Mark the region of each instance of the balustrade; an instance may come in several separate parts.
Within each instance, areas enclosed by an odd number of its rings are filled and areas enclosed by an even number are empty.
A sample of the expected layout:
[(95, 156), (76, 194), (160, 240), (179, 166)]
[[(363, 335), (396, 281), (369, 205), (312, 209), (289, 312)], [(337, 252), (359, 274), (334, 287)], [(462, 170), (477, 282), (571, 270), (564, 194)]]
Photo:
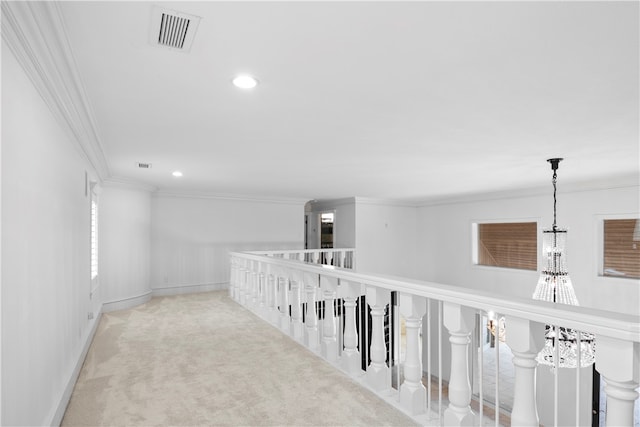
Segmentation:
[[(501, 425), (500, 411), (506, 413), (508, 423), (520, 426), (538, 426), (540, 422), (536, 385), (537, 355), (544, 345), (545, 324), (551, 324), (593, 333), (597, 341), (596, 367), (606, 385), (606, 426), (635, 426), (640, 420), (634, 420), (634, 404), (638, 399), (637, 389), (640, 382), (640, 317), (579, 307), (563, 308), (539, 301), (494, 296), (469, 289), (433, 283), (361, 274), (350, 269), (354, 264), (353, 250), (323, 249), (322, 250), (237, 253), (231, 254), (230, 297), (251, 310), (336, 366), (424, 425)], [(512, 408), (501, 407), (502, 397), (500, 366), (513, 365), (514, 377)], [(495, 390), (483, 390), (483, 374), (489, 355), (496, 360)], [(495, 357), (483, 350), (485, 336), (494, 340)], [(586, 417), (577, 406), (568, 410), (575, 411), (575, 425), (585, 424)], [(513, 355), (513, 361), (500, 356), (500, 346), (508, 346)], [(563, 384), (563, 393), (580, 388), (578, 379), (575, 384)], [(556, 403), (543, 411), (555, 411), (554, 422), (558, 423), (557, 393)], [(483, 318), (489, 318), (497, 328), (488, 331)], [(576, 402), (590, 394), (576, 393)], [(397, 296), (397, 307), (392, 305), (392, 292)], [(504, 336), (502, 316), (509, 332)], [(495, 398), (491, 405), (484, 400), (489, 397)]]

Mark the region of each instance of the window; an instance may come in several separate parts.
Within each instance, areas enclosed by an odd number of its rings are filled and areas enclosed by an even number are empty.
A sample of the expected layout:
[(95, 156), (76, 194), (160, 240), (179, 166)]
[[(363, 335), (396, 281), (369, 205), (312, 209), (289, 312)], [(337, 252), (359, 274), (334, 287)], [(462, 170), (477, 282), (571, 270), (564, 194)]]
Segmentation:
[(537, 270), (537, 222), (513, 222), (511, 223), (489, 223), (477, 224), (477, 256), (474, 257), (477, 264), (481, 265), (530, 270)]
[(94, 185), (92, 185), (90, 201), (90, 273), (92, 289), (97, 285), (98, 269), (98, 200)]
[(603, 275), (636, 279), (640, 278), (640, 219), (632, 218), (624, 219), (603, 219)]

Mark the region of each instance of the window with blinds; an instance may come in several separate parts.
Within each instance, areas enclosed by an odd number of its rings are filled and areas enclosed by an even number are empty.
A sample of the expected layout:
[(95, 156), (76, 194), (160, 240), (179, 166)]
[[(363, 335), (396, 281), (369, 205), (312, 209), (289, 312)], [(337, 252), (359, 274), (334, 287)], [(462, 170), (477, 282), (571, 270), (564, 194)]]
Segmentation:
[(627, 278), (640, 278), (640, 219), (605, 219), (603, 226), (603, 275)]
[(537, 270), (537, 222), (515, 222), (513, 223), (491, 223), (477, 224), (477, 263), (481, 265), (530, 270)]

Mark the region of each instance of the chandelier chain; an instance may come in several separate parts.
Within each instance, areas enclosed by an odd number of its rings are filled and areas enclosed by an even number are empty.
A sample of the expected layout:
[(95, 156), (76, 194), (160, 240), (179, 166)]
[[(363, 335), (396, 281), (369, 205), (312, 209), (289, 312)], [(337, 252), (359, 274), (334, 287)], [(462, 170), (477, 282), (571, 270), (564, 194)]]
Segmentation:
[(556, 219), (556, 211), (557, 199), (556, 195), (557, 191), (556, 185), (557, 181), (557, 173), (555, 169), (553, 172), (553, 176), (552, 180), (554, 192), (553, 190), (553, 198), (554, 202), (553, 207), (553, 228), (554, 232), (557, 228)]

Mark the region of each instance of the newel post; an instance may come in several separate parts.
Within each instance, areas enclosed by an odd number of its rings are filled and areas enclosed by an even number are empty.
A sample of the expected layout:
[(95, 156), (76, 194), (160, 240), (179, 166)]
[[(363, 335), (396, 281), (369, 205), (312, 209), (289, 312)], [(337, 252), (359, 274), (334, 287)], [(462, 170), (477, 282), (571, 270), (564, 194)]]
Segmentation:
[(321, 349), (321, 355), (331, 362), (336, 362), (338, 353), (337, 342), (337, 335), (336, 320), (334, 310), (334, 303), (337, 289), (338, 279), (332, 277), (320, 276), (320, 285), (323, 297), (324, 305), (323, 334)]
[(606, 394), (606, 426), (613, 427), (634, 426), (634, 403), (639, 394), (635, 390), (640, 384), (640, 343), (612, 338), (598, 335), (596, 339), (596, 369), (604, 378), (606, 383), (604, 390)]
[(404, 381), (400, 387), (400, 404), (413, 415), (417, 415), (426, 411), (426, 389), (422, 383), (422, 366), (420, 329), (422, 325), (422, 319), (426, 311), (426, 299), (422, 297), (401, 293), (399, 298), (400, 308), (400, 312), (405, 319), (406, 333), (406, 357), (404, 367)]
[(340, 362), (343, 369), (352, 375), (362, 371), (360, 353), (358, 349), (358, 332), (356, 326), (356, 301), (362, 293), (362, 286), (358, 283), (347, 282), (342, 280), (338, 295), (344, 299), (344, 314), (345, 318), (344, 341), (344, 348)]
[(448, 426), (472, 426), (474, 421), (474, 416), (470, 406), (472, 392), (469, 378), (468, 347), (470, 343), (470, 335), (474, 328), (475, 313), (471, 308), (444, 301), (444, 325), (448, 329), (450, 336), (449, 340), (451, 345), (451, 369), (449, 387), (449, 404), (444, 414), (444, 424)]
[(390, 291), (372, 286), (367, 286), (366, 291), (366, 298), (367, 302), (371, 308), (371, 315), (372, 319), (370, 353), (371, 362), (367, 369), (366, 375), (368, 384), (376, 391), (385, 391), (391, 387), (391, 381), (388, 367), (385, 362), (386, 356), (386, 347), (384, 335), (384, 320), (385, 308), (390, 302)]
[(535, 359), (540, 350), (544, 347), (545, 326), (544, 324), (521, 318), (508, 316), (505, 321), (509, 328), (505, 338), (514, 356), (513, 361), (515, 372), (514, 402), (511, 417), (512, 426), (539, 426), (539, 420), (536, 399), (536, 371), (538, 363)]

